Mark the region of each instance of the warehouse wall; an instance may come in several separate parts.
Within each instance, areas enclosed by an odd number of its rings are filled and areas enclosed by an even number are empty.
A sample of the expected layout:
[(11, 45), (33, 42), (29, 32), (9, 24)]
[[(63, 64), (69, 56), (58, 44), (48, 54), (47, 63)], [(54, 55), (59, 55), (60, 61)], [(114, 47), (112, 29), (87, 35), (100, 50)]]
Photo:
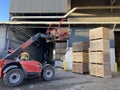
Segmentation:
[(10, 13), (66, 13), (68, 9), (67, 5), (68, 3), (68, 1), (66, 0), (11, 0), (10, 9)]
[(0, 46), (0, 51), (5, 49), (5, 45), (6, 33), (6, 27), (2, 26), (0, 26), (0, 43), (1, 41)]
[(90, 42), (89, 41), (89, 36), (88, 38), (89, 34), (88, 29), (78, 28), (71, 28), (71, 33), (69, 39), (69, 46), (71, 47), (73, 42), (84, 41)]

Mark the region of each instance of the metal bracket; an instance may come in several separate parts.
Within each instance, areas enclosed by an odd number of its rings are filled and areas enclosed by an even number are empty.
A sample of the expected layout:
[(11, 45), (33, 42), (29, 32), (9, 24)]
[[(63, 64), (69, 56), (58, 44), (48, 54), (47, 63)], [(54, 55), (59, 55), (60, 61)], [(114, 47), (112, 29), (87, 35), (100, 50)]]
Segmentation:
[(113, 27), (112, 32), (114, 32), (116, 26), (116, 22)]
[[(110, 5), (113, 6), (115, 4), (116, 0), (110, 0)], [(110, 12), (113, 12), (113, 9), (111, 8)]]

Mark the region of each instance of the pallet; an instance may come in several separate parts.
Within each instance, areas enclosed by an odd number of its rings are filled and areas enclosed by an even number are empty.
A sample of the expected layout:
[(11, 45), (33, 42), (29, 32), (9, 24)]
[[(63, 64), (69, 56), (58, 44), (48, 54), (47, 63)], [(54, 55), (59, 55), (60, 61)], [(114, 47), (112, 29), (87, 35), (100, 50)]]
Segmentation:
[(75, 50), (71, 51), (74, 53), (75, 52), (88, 52), (90, 50), (82, 50), (80, 51), (81, 50), (76, 51), (78, 50), (74, 51)]
[(88, 41), (93, 41), (103, 39), (105, 38), (93, 38), (95, 39), (91, 39)]
[(91, 50), (90, 48), (90, 52), (103, 52), (103, 50)]
[(100, 76), (92, 75), (91, 76), (99, 78), (103, 78), (108, 79), (112, 78), (112, 75), (108, 76), (103, 76), (105, 77)]
[(71, 61), (74, 63), (83, 63), (80, 61)]
[(81, 72), (83, 73), (79, 72), (73, 72), (72, 70), (72, 73), (81, 74), (88, 74), (90, 72)]
[(92, 64), (101, 65), (110, 64), (110, 62), (99, 63), (91, 62), (89, 63)]

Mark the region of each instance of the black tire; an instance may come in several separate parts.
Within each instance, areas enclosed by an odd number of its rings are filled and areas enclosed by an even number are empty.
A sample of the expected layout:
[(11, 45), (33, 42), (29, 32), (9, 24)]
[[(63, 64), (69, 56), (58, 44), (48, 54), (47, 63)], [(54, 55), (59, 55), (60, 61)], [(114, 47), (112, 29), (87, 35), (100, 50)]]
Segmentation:
[(55, 71), (53, 67), (52, 66), (48, 66), (46, 67), (45, 67), (42, 73), (42, 76), (43, 80), (48, 81), (52, 80), (54, 77)]
[(12, 69), (8, 71), (8, 72), (4, 74), (3, 79), (3, 83), (6, 85), (11, 87), (16, 86), (21, 84), (24, 78), (24, 74), (22, 70), (18, 68), (14, 68), (16, 69)]

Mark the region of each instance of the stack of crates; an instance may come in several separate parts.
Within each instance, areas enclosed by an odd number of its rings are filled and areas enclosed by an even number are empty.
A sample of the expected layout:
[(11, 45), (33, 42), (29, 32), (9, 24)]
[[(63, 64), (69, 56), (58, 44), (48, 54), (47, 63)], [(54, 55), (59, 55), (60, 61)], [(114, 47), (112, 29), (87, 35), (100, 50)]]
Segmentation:
[(67, 43), (65, 42), (56, 42), (55, 45), (55, 59), (60, 59), (61, 61), (62, 57), (64, 57), (64, 56), (66, 52)]
[(109, 29), (102, 27), (98, 27), (100, 28), (93, 29), (89, 31), (90, 45), (90, 58), (89, 56), (90, 66), (89, 64), (90, 68), (90, 75), (101, 77), (106, 78), (111, 78), (111, 72), (110, 57), (110, 49), (109, 34)]
[(82, 73), (87, 73), (88, 71), (89, 66), (87, 65), (89, 65), (88, 60), (88, 44), (89, 43), (85, 42), (79, 41), (81, 42), (74, 42), (72, 45), (73, 52), (72, 53), (73, 56), (72, 63), (73, 61), (72, 66), (72, 72), (79, 73), (84, 74)]

